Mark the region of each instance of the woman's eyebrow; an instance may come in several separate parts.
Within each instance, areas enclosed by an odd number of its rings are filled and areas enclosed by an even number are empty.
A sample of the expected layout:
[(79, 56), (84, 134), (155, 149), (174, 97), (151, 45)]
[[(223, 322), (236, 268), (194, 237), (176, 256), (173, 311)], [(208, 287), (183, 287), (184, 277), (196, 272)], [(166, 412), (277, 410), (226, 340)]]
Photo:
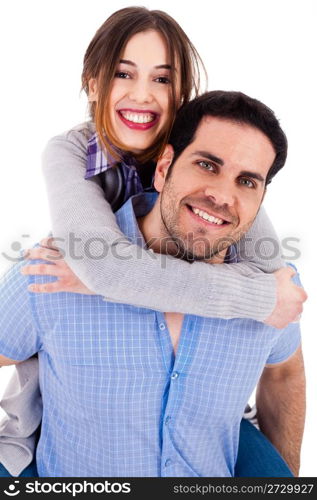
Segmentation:
[(171, 69), (171, 65), (167, 64), (163, 64), (161, 65), (157, 65), (153, 67), (156, 69), (166, 69), (170, 70)]
[[(137, 67), (137, 64), (130, 60), (121, 59), (119, 62), (119, 63), (124, 64), (131, 65), (129, 66)], [(162, 64), (160, 65), (155, 65), (154, 68), (157, 69), (166, 69), (170, 70), (171, 69), (171, 65), (167, 64)]]

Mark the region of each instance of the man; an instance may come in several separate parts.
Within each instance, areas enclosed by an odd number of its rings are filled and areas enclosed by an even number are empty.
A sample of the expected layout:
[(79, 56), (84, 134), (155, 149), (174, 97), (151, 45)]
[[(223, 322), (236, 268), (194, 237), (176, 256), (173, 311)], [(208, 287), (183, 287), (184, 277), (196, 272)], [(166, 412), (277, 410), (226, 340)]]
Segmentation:
[[(1, 315), (0, 348), (2, 364), (16, 363), (39, 352), (41, 390), (43, 398), (43, 420), (37, 455), (37, 463), (40, 476), (233, 476), (237, 453), (240, 421), (248, 399), (259, 379), (257, 400), (260, 426), (282, 454), (294, 473), (298, 475), (300, 447), (304, 422), (304, 375), (298, 323), (292, 323), (282, 331), (249, 319), (226, 320), (160, 312), (105, 301), (101, 297), (59, 293), (51, 295), (29, 295), (27, 291), (28, 279), (20, 274), (18, 264), (6, 276), (0, 292)], [(235, 260), (235, 243), (250, 227), (263, 200), (266, 185), (283, 165), (286, 157), (286, 140), (272, 112), (262, 104), (239, 93), (210, 92), (193, 101), (180, 112), (174, 127), (170, 144), (157, 164), (154, 186), (158, 192), (138, 195), (124, 205), (117, 213), (118, 225), (132, 241), (152, 248), (155, 252), (222, 265)]]

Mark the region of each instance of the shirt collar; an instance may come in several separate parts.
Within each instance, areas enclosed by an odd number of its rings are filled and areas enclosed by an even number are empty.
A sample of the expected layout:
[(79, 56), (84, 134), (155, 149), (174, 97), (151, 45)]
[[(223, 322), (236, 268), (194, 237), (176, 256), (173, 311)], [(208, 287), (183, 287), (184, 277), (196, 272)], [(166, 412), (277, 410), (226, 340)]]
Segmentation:
[(122, 152), (116, 149), (120, 157), (119, 161), (113, 157), (110, 153), (105, 151), (104, 147), (101, 146), (97, 133), (94, 133), (87, 143), (87, 159), (85, 179), (88, 179), (101, 173), (112, 167), (120, 162), (132, 169), (136, 169), (139, 163), (132, 155)]
[[(116, 213), (117, 222), (121, 230), (132, 243), (142, 247), (142, 248), (146, 248), (146, 244), (137, 222), (137, 218), (144, 216), (152, 209), (158, 197), (158, 192), (145, 192), (131, 197)], [(237, 250), (235, 245), (231, 245), (227, 251), (224, 263), (235, 263), (238, 261), (237, 256)]]
[(137, 222), (137, 217), (145, 216), (153, 208), (158, 196), (158, 192), (146, 192), (130, 197), (126, 203), (116, 212), (116, 217), (118, 225), (127, 238), (134, 244), (141, 246), (142, 248), (146, 248), (146, 244)]

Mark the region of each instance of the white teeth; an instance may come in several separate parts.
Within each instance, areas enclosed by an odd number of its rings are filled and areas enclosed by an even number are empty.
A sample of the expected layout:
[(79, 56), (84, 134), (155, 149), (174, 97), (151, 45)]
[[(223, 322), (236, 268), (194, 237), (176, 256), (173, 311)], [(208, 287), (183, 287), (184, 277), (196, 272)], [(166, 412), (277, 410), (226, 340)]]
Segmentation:
[(134, 123), (148, 123), (154, 120), (155, 119), (155, 115), (151, 113), (134, 113), (126, 111), (120, 111), (121, 114), (125, 119)]
[(224, 223), (224, 220), (214, 217), (203, 211), (196, 208), (192, 208), (193, 212), (197, 215), (198, 215), (205, 220), (207, 220), (218, 225), (220, 225)]

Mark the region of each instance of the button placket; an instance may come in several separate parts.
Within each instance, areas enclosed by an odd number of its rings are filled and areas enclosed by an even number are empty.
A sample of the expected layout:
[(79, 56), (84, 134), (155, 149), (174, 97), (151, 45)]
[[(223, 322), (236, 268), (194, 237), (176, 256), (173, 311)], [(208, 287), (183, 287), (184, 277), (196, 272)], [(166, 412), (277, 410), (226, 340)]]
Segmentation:
[(159, 343), (161, 348), (162, 358), (166, 371), (167, 376), (170, 377), (170, 374), (173, 369), (174, 359), (172, 351), (172, 347), (168, 330), (164, 318), (164, 314), (158, 311), (155, 312), (156, 318), (156, 326), (158, 338)]

